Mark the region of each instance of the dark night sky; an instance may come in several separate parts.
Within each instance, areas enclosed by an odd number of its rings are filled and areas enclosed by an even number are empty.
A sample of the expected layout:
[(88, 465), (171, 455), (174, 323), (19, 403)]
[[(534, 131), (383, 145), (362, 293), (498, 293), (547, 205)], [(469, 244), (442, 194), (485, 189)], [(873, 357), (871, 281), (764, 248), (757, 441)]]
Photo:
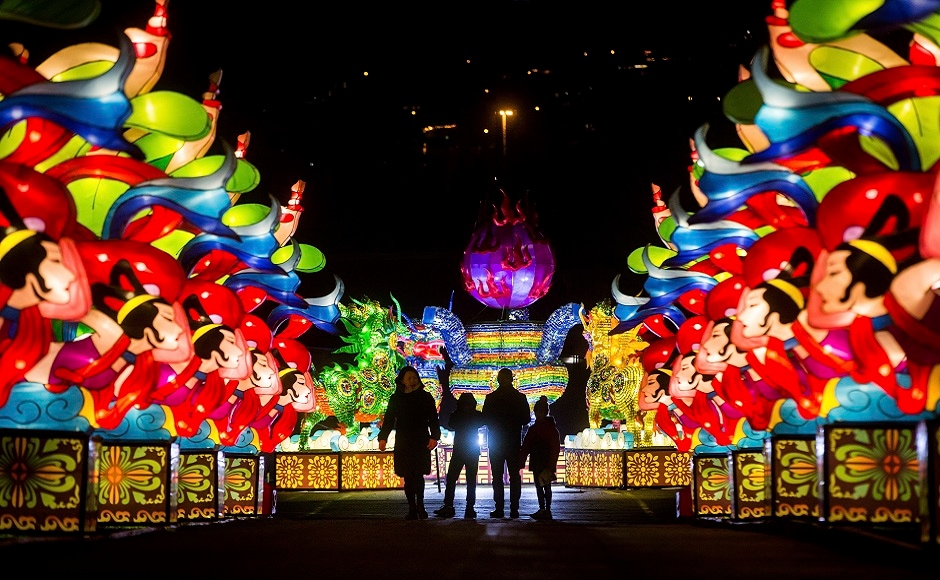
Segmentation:
[[(298, 178), (307, 182), (299, 239), (319, 247), (327, 257), (327, 272), (304, 280), (303, 294), (313, 297), (331, 272), (341, 277), (347, 286), (343, 301), (367, 296), (388, 305), (392, 293), (409, 316), (419, 318), (424, 306), (448, 306), (453, 291), (453, 310), (465, 323), (500, 318), (501, 312), (480, 305), (461, 288), (459, 265), (482, 202), (493, 198), (501, 186), (514, 200), (526, 194), (538, 213), (538, 226), (554, 245), (557, 268), (551, 292), (529, 308), (532, 319), (542, 320), (566, 302), (581, 302), (588, 308), (610, 296), (610, 282), (620, 272), (624, 291), (638, 293), (643, 280), (626, 270), (626, 257), (635, 248), (658, 241), (652, 228), (650, 182), (660, 183), (666, 195), (687, 182), (688, 138), (705, 121), (721, 123), (719, 98), (736, 82), (737, 64), (747, 62), (766, 32), (762, 20), (771, 2), (736, 0), (694, 4), (582, 2), (462, 2), (365, 4), (277, 1), (249, 4), (258, 14), (243, 11), (244, 3), (198, 0), (171, 0), (168, 24), (173, 35), (165, 71), (156, 89), (178, 91), (199, 99), (211, 71), (223, 69), (219, 139), (234, 144), (239, 133), (252, 132), (247, 157), (261, 172), (261, 185), (244, 200), (257, 201), (270, 193), (284, 201)], [(34, 66), (52, 50), (87, 39), (114, 44), (123, 27), (143, 27), (154, 5), (146, 0), (103, 0), (103, 15), (82, 31), (42, 31), (28, 25), (2, 23), (0, 38), (26, 43)], [(425, 139), (420, 127), (437, 124), (457, 124), (446, 141)], [(508, 126), (506, 160), (502, 160), (499, 108), (518, 111)], [(646, 49), (655, 60), (642, 72), (632, 66), (644, 62)]]

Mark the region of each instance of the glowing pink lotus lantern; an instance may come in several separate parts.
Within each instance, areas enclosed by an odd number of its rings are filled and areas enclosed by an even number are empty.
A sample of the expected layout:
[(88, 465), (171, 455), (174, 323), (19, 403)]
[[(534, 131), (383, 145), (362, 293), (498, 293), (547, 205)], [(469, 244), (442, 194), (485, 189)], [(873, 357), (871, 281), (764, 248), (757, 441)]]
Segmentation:
[(491, 212), (481, 212), (478, 224), (464, 253), (461, 270), (465, 288), (473, 297), (487, 307), (519, 309), (527, 307), (546, 294), (550, 287), (555, 266), (554, 252), (547, 239), (538, 231), (536, 214), (526, 215), (524, 204), (521, 200), (513, 206), (505, 192), (501, 190), (502, 202), (498, 208), (493, 204)]

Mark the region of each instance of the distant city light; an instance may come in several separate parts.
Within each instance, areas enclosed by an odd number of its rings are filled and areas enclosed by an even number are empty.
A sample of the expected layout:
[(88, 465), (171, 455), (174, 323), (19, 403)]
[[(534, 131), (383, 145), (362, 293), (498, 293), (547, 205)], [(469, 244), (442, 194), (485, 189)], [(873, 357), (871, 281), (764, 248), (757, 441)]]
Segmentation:
[(499, 110), (498, 113), (500, 115), (502, 123), (502, 145), (503, 157), (505, 158), (506, 154), (507, 134), (507, 118), (514, 114), (514, 110), (507, 110)]
[(422, 131), (426, 133), (432, 132), (436, 130), (445, 130), (457, 128), (457, 124), (445, 124), (443, 125), (432, 125), (424, 127)]

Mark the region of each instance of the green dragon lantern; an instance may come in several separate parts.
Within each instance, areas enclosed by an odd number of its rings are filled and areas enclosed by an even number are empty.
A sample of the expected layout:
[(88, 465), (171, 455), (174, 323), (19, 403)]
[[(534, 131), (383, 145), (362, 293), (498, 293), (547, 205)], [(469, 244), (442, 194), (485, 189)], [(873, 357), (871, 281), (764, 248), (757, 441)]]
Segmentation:
[[(355, 358), (352, 364), (334, 364), (321, 370), (318, 377), (323, 386), (322, 397), (330, 408), (308, 415), (301, 438), (302, 442), (312, 426), (328, 417), (331, 411), (349, 438), (358, 435), (361, 424), (374, 422), (384, 415), (388, 400), (395, 389), (394, 379), (397, 373), (407, 361), (399, 349), (399, 341), (406, 340), (410, 330), (393, 308), (386, 307), (374, 300), (366, 298), (362, 300), (353, 300), (351, 305), (340, 305), (340, 321), (348, 334), (341, 339), (347, 344), (333, 352), (337, 354), (353, 354)], [(439, 381), (421, 377), (439, 405), (442, 397), (442, 390)]]

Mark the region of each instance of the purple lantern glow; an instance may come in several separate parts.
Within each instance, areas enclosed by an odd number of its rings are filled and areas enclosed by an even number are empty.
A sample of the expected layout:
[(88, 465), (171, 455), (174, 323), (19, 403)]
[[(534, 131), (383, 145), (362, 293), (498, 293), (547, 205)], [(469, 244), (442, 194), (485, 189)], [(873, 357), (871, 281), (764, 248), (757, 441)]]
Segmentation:
[(527, 215), (522, 199), (513, 205), (503, 190), (501, 206), (492, 205), (489, 213), (482, 212), (476, 228), (464, 253), (461, 270), (465, 288), (474, 298), (486, 306), (497, 308), (525, 308), (544, 296), (550, 288), (555, 266), (554, 252), (548, 241), (537, 229), (537, 217), (534, 211)]

